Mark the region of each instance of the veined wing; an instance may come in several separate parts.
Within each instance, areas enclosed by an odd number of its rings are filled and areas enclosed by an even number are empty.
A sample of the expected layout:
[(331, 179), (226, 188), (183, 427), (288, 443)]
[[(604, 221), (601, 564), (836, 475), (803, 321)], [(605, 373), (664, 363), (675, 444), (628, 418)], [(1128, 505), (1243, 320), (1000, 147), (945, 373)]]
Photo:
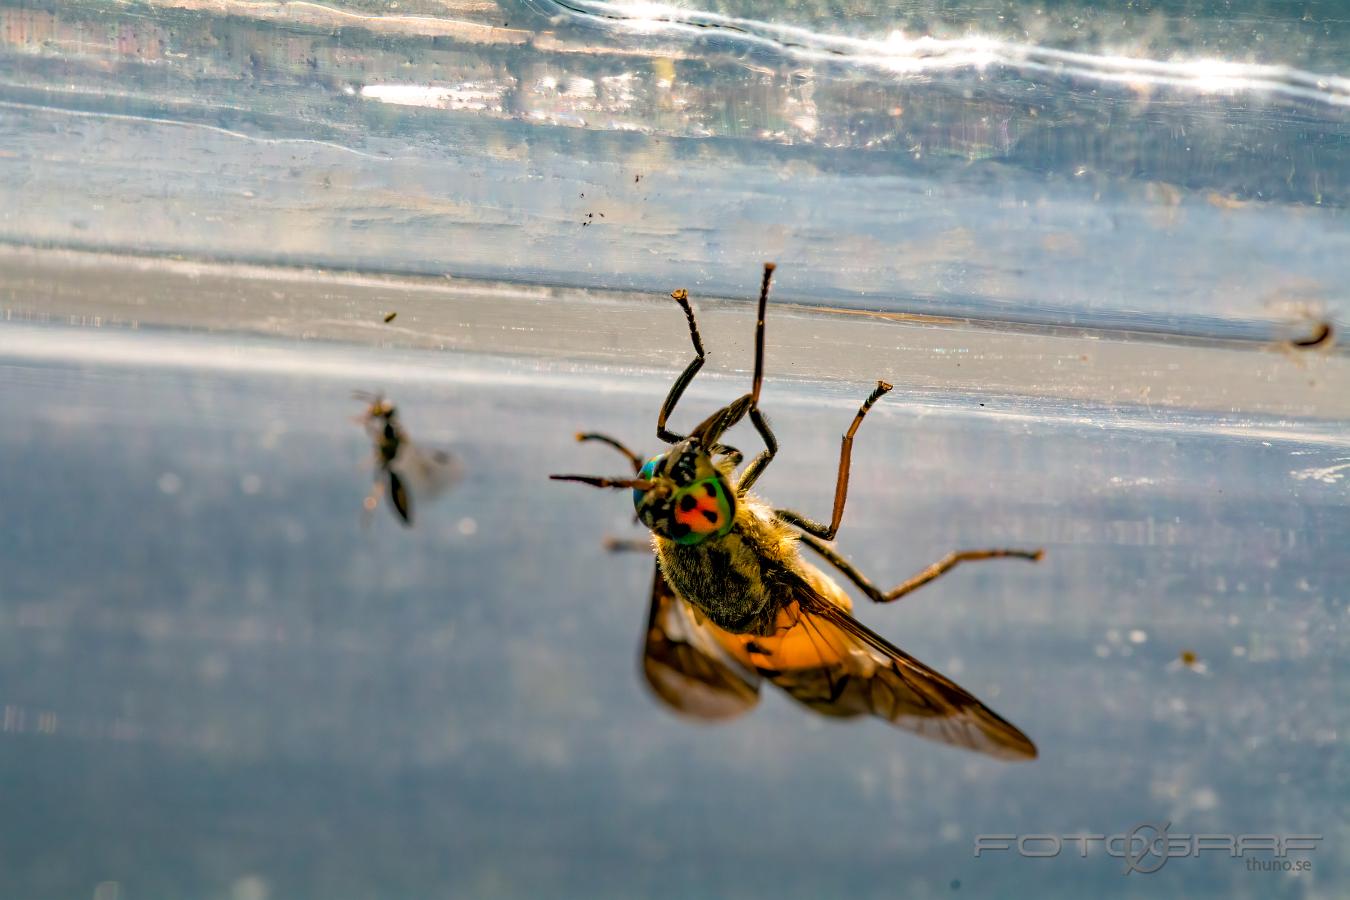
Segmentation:
[(714, 720), (730, 718), (746, 712), (757, 703), (760, 676), (735, 658), (719, 641), (718, 635), (730, 637), (700, 616), (672, 590), (657, 566), (655, 570), (642, 661), (643, 672), (649, 686), (658, 697), (676, 711), (697, 718)]
[(1037, 748), (1024, 734), (954, 682), (882, 638), (802, 581), (792, 589), (792, 599), (778, 614), (777, 631), (768, 637), (735, 636), (744, 645), (748, 661), (762, 676), (805, 705), (822, 714), (837, 716), (875, 715), (926, 738), (1013, 761), (1036, 758)]

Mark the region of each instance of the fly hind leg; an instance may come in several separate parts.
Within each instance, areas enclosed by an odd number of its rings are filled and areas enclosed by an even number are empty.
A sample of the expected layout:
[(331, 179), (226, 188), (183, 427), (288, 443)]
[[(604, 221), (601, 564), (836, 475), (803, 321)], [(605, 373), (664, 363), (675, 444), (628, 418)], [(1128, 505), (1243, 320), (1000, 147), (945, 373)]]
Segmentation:
[[(831, 520), (828, 526), (790, 510), (780, 509), (774, 511), (778, 518), (810, 535), (826, 540), (833, 540), (840, 525), (846, 500), (851, 462), (851, 451), (854, 437), (866, 414), (878, 399), (892, 389), (892, 385), (879, 380), (877, 386), (862, 404), (850, 426), (842, 438), (834, 501)], [(747, 476), (754, 467), (753, 463), (747, 470)]]
[(875, 602), (880, 603), (892, 602), (933, 581), (963, 562), (1001, 558), (1017, 558), (1038, 562), (1043, 558), (1044, 550), (1029, 551), (1010, 549), (991, 549), (954, 552), (888, 591), (882, 591), (828, 544), (809, 534), (802, 534), (800, 539), (848, 578)]

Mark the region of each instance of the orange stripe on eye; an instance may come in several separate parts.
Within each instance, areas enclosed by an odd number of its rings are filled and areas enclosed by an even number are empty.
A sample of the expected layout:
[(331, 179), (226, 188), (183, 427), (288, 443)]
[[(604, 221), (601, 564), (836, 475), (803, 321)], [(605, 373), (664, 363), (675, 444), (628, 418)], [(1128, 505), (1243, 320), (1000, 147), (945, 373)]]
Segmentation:
[[(675, 520), (689, 527), (691, 531), (702, 534), (717, 530), (723, 525), (723, 516), (716, 496), (687, 494), (676, 504)], [(685, 510), (685, 501), (691, 499), (695, 501)], [(713, 513), (713, 519), (708, 517), (705, 512)]]

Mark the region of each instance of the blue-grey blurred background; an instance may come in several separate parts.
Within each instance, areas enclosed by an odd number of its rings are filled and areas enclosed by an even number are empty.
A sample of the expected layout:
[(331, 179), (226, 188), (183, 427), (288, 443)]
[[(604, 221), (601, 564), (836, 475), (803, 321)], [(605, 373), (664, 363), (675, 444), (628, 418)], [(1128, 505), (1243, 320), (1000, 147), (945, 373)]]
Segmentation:
[[(1350, 249), (1350, 20), (1336, 0), (1161, 0), (1131, 4), (842, 0), (657, 4), (540, 0), (0, 2), (0, 896), (17, 898), (848, 897), (1344, 897), (1349, 889), (1350, 357), (1338, 346), (1299, 351), (1287, 342), (1346, 321)], [(1044, 546), (1046, 561), (972, 564), (890, 607), (858, 606), (863, 621), (970, 689), (1037, 741), (1041, 759), (1015, 767), (923, 741), (875, 722), (824, 722), (770, 691), (744, 720), (705, 727), (674, 718), (647, 696), (636, 670), (652, 561), (602, 549), (606, 536), (639, 537), (626, 497), (546, 481), (551, 471), (623, 472), (613, 451), (572, 442), (576, 430), (604, 430), (653, 453), (655, 410), (689, 351), (683, 318), (664, 293), (691, 289), (713, 354), (675, 423), (683, 428), (745, 390), (754, 287), (764, 259), (779, 262), (764, 401), (785, 448), (760, 485), (773, 501), (823, 516), (832, 492), (839, 435), (876, 377), (897, 384), (860, 430), (840, 549), (881, 584), (895, 583), (959, 546)], [(1249, 871), (1243, 860), (1209, 852), (1142, 875), (1102, 852), (1040, 860), (972, 852), (978, 834), (1118, 834), (1147, 821), (1189, 834), (1321, 834), (1304, 872)], [(372, 469), (352, 390), (385, 390), (417, 442), (458, 456), (465, 477), (403, 529), (384, 506), (362, 521)]]

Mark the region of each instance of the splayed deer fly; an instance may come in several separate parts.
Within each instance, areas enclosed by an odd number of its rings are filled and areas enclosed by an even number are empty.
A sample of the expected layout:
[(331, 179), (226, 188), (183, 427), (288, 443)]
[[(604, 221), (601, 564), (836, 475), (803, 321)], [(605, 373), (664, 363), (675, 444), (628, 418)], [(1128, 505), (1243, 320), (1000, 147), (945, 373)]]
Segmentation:
[[(800, 556), (800, 544), (811, 548), (877, 603), (891, 602), (932, 581), (962, 562), (1003, 557), (1039, 560), (1043, 551), (997, 549), (956, 552), (887, 592), (880, 590), (828, 544), (837, 533), (845, 506), (853, 438), (868, 411), (892, 386), (881, 381), (865, 400), (843, 438), (830, 523), (819, 523), (795, 511), (773, 507), (749, 491), (778, 452), (778, 443), (759, 405), (764, 369), (765, 314), (773, 264), (765, 264), (758, 306), (752, 391), (709, 416), (686, 437), (666, 428), (672, 411), (706, 359), (694, 314), (683, 289), (671, 293), (686, 315), (696, 356), (674, 382), (657, 416), (657, 435), (672, 449), (645, 461), (611, 436), (584, 433), (577, 438), (604, 442), (628, 457), (633, 477), (554, 475), (554, 479), (631, 490), (639, 520), (651, 531), (656, 560), (642, 668), (656, 695), (676, 710), (705, 719), (727, 718), (755, 706), (761, 681), (767, 680), (819, 714), (842, 717), (872, 714), (928, 738), (1011, 760), (1035, 758), (1036, 747), (1021, 731), (948, 679), (853, 619), (851, 598), (832, 578)], [(719, 441), (727, 430), (748, 416), (766, 447), (738, 474), (743, 454)]]

